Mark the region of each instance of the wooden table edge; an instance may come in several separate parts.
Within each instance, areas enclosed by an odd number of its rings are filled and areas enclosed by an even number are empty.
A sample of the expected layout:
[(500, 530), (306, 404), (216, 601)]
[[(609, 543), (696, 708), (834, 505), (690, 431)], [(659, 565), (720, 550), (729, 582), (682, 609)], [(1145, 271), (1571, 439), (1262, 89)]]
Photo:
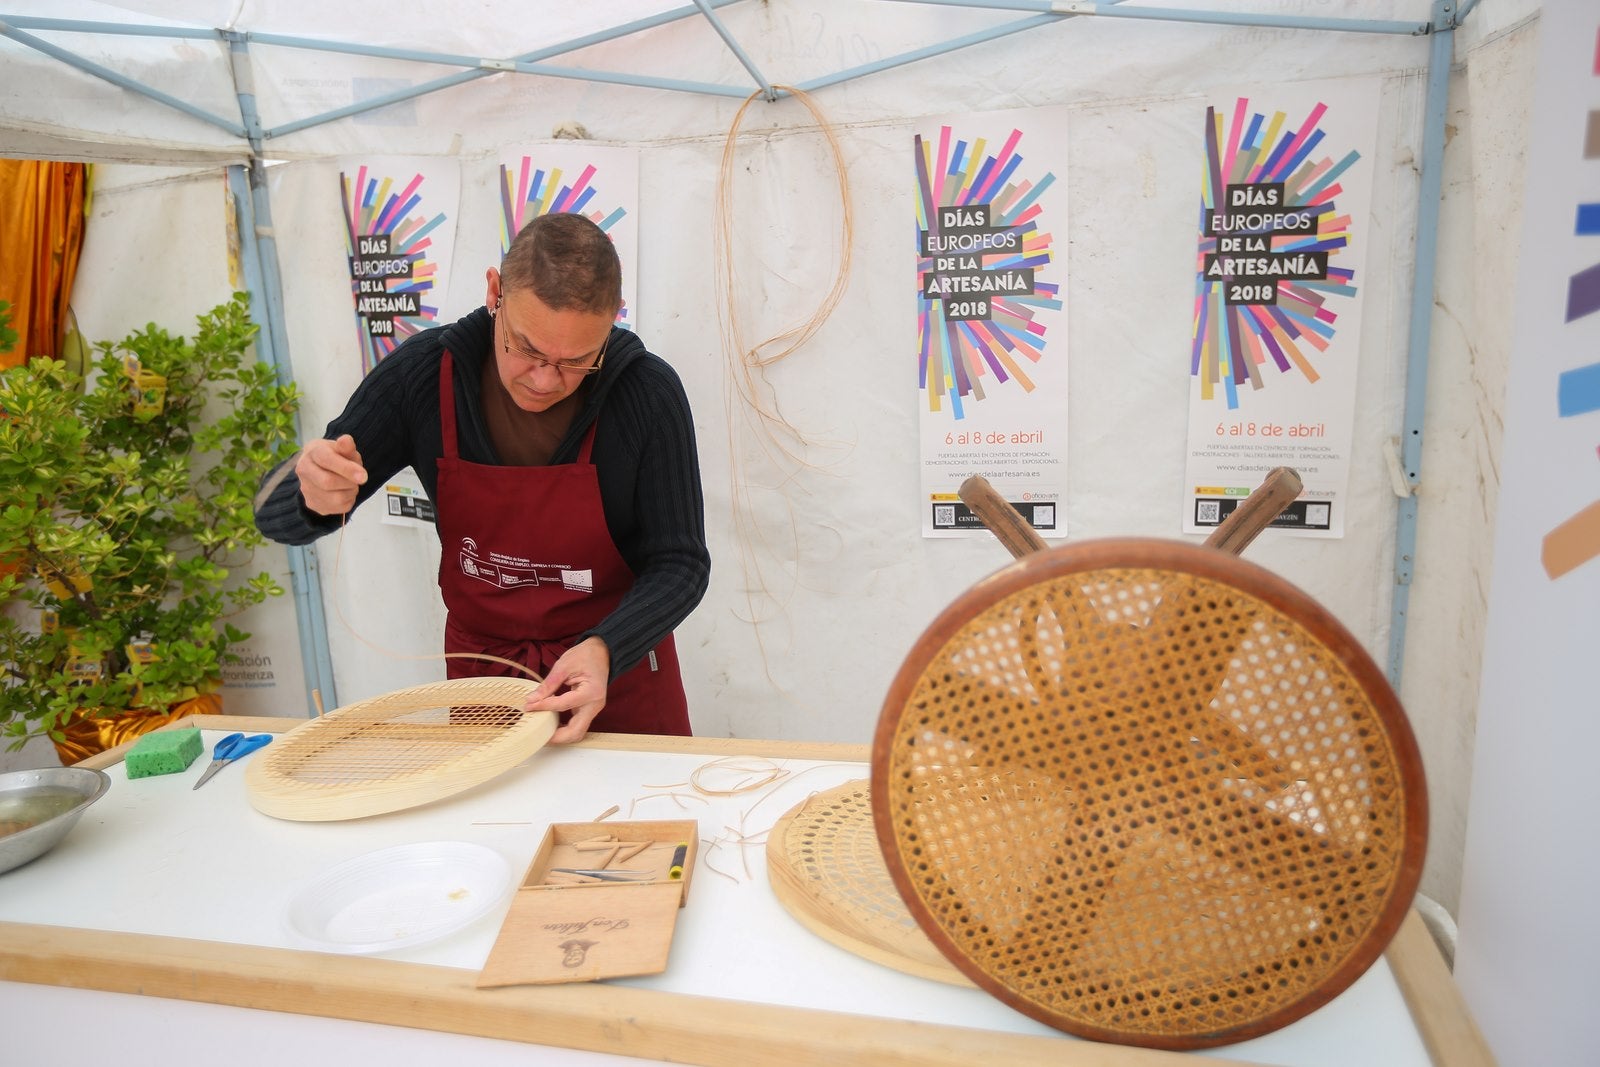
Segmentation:
[[(824, 1062), (841, 1067), (887, 1065), (969, 1067), (974, 1063), (1092, 1067), (1194, 1067), (1188, 1054), (1091, 1043), (1067, 1037), (1025, 1035), (649, 990), (601, 982), (477, 989), (475, 971), (406, 962), (138, 934), (0, 922), (0, 980), (133, 994), (406, 1027), (718, 1067), (743, 1067), (769, 1063)], [(1238, 1061), (1207, 1058), (1205, 1067), (1253, 1067)]]
[(1406, 1002), (1414, 1024), (1433, 1063), (1439, 1067), (1494, 1067), (1496, 1060), (1476, 1023), (1423, 919), (1413, 908), (1408, 914), (1384, 955)]

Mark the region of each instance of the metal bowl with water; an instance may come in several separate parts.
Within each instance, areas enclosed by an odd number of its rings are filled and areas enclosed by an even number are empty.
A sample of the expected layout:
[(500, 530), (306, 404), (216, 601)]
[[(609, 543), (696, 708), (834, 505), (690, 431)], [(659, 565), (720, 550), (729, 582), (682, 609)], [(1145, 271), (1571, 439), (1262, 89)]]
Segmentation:
[(0, 773), (0, 874), (12, 870), (51, 850), (72, 830), (85, 810), (105, 793), (110, 785), (110, 778), (102, 771), (75, 767), (63, 767)]

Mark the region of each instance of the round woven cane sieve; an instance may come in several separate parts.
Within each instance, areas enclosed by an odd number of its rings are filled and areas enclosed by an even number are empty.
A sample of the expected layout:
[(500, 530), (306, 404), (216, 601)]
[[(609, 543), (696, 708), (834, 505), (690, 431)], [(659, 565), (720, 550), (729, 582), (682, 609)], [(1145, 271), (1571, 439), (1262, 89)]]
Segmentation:
[(913, 975), (962, 986), (972, 985), (934, 946), (912, 918), (889, 876), (874, 830), (867, 781), (853, 781), (813, 795), (787, 812), (769, 832), (766, 853), (769, 878), (775, 897), (803, 925), (831, 943), (867, 959)]
[(875, 829), (891, 877), (912, 915), (942, 952), (978, 985), (1036, 1020), (1090, 1039), (1165, 1048), (1198, 1048), (1234, 1042), (1284, 1026), (1336, 996), (1372, 964), (1398, 928), (1416, 889), (1426, 845), (1426, 798), (1419, 756), (1402, 708), (1371, 659), (1329, 613), (1281, 578), (1225, 553), (1179, 542), (1117, 539), (1071, 545), (1028, 556), (972, 587), (939, 616), (914, 647), (890, 688), (874, 739), (871, 786)]
[(557, 728), (555, 713), (524, 713), (524, 703), (540, 683), (527, 679), (486, 677), (451, 680), (404, 689), (336, 709), (287, 732), (249, 761), (246, 782), (252, 805), (264, 814), (288, 820), (327, 821), (358, 818), (421, 805), (461, 792), (516, 766), (544, 745)]

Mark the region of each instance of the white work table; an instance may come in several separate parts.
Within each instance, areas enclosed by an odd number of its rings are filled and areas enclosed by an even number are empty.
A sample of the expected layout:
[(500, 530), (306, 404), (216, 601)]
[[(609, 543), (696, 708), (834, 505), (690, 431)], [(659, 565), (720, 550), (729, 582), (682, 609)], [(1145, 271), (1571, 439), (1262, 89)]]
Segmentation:
[[(704, 1064), (1077, 1063), (1108, 1067), (1238, 1063), (1326, 1067), (1491, 1063), (1421, 922), (1412, 914), (1385, 956), (1335, 1000), (1284, 1029), (1225, 1048), (1179, 1053), (1088, 1043), (1029, 1019), (984, 992), (906, 975), (855, 956), (808, 931), (779, 904), (765, 880), (765, 832), (811, 793), (870, 775), (865, 746), (598, 735), (577, 746), (546, 747), (521, 766), (465, 793), (416, 809), (352, 821), (312, 823), (271, 819), (250, 807), (242, 764), (226, 768), (200, 790), (191, 789), (224, 731), (288, 730), (299, 720), (202, 717), (206, 753), (184, 773), (129, 781), (116, 752), (98, 760), (113, 784), (55, 851), (0, 877), (0, 1003), (6, 1005), (8, 1057), (23, 1063), (155, 1063), (280, 1063), (297, 1054), (310, 1064), (381, 1053), (390, 1067), (467, 1055), (480, 1064), (526, 1062), (526, 1043), (552, 1046), (540, 1063), (612, 1064), (624, 1057)], [(337, 863), (390, 845), (461, 840), (497, 850), (519, 880), (551, 822), (589, 822), (615, 804), (622, 819), (697, 819), (701, 851), (664, 974), (596, 983), (479, 989), (474, 986), (509, 904), (442, 940), (377, 957), (297, 950), (282, 921), (293, 891)], [(707, 796), (686, 785), (696, 770), (723, 756), (768, 759), (789, 773), (779, 783), (733, 796)]]

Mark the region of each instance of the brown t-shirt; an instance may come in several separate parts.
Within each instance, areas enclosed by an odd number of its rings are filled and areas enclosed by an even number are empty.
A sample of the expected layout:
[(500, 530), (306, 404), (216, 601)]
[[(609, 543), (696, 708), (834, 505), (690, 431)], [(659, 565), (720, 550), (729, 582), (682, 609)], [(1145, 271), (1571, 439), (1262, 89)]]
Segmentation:
[(566, 434), (582, 404), (588, 385), (588, 378), (570, 395), (543, 412), (528, 412), (517, 406), (499, 379), (496, 361), (491, 358), (484, 361), (481, 382), (482, 402), (491, 441), (503, 465), (538, 466), (546, 465)]

